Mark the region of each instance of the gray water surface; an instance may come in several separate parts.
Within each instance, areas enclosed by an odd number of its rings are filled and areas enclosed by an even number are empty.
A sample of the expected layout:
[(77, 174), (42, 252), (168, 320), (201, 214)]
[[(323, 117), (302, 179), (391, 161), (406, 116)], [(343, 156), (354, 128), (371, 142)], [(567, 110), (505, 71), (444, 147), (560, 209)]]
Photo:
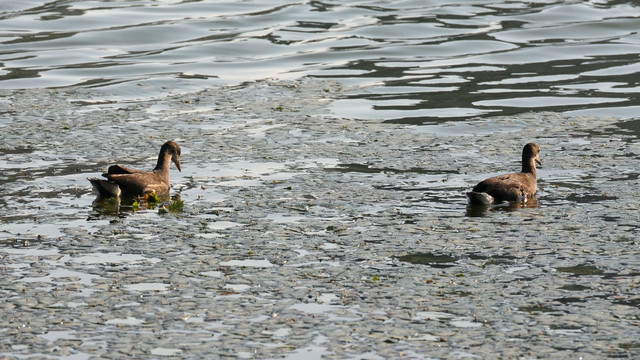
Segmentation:
[(82, 86), (99, 89), (93, 100), (103, 97), (122, 101), (196, 91), (208, 87), (241, 84), (262, 79), (295, 79), (305, 76), (334, 79), (363, 89), (334, 104), (336, 110), (345, 117), (418, 124), (490, 116), (509, 115), (531, 110), (567, 112), (571, 115), (596, 115), (604, 117), (633, 118), (638, 112), (638, 71), (640, 10), (634, 2), (572, 1), (379, 1), (220, 1), (39, 1), (7, 0), (0, 5), (0, 89)]
[[(638, 187), (638, 134), (605, 118), (569, 118), (556, 113), (530, 113), (516, 117), (471, 120), (429, 131), (430, 127), (350, 120), (326, 113), (333, 96), (342, 97), (347, 90), (338, 83), (309, 80), (298, 82), (260, 82), (240, 88), (222, 88), (117, 107), (84, 104), (91, 91), (29, 90), (12, 99), (17, 116), (2, 130), (6, 139), (22, 146), (3, 153), (1, 253), (3, 266), (2, 355), (9, 357), (35, 356), (85, 358), (135, 357), (340, 358), (572, 358), (637, 357), (640, 206)], [(122, 208), (117, 216), (96, 205), (86, 178), (117, 159), (139, 167), (151, 167), (163, 138), (175, 138), (183, 147), (183, 173), (172, 170), (173, 194), (184, 200), (184, 210), (162, 214), (155, 209)], [(518, 207), (467, 208), (464, 191), (484, 177), (517, 169), (523, 133), (540, 144), (543, 158), (537, 200)], [(487, 126), (500, 126), (506, 131), (483, 134)], [(48, 112), (65, 115), (63, 119), (47, 119)], [(29, 169), (19, 165), (34, 158)]]
[[(639, 358), (640, 192), (638, 104), (638, 8), (633, 2), (565, 1), (515, 2), (475, 1), (369, 1), (337, 2), (17, 1), (0, 3), (0, 333), (0, 358), (264, 358), (566, 359)], [(114, 162), (149, 170), (155, 163), (159, 147), (170, 138), (182, 145), (182, 173), (173, 168), (171, 198), (154, 206), (96, 202), (86, 177), (97, 176)], [(542, 148), (538, 196), (525, 203), (487, 208), (467, 207), (465, 192), (485, 177), (518, 170), (522, 146), (533, 140)], [(166, 212), (161, 209), (179, 198), (185, 207)]]

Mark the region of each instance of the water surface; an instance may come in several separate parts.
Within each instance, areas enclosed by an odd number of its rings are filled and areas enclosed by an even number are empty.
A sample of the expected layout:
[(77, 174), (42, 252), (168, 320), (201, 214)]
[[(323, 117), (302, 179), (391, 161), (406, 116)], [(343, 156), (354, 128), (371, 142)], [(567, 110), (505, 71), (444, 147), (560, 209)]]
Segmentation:
[[(0, 357), (95, 358), (113, 357), (352, 358), (638, 358), (638, 286), (640, 219), (638, 120), (638, 6), (632, 2), (360, 1), (240, 1), (8, 1), (0, 3), (0, 260), (1, 265)], [(160, 145), (170, 138), (182, 144), (182, 174), (172, 168), (172, 198), (184, 201), (182, 210), (165, 212), (156, 207), (95, 203), (87, 177), (97, 176), (114, 161), (139, 168), (152, 168)], [(532, 140), (541, 145), (543, 166), (539, 171), (539, 193), (534, 202), (480, 209), (467, 207), (464, 192), (483, 178), (518, 169), (521, 147)]]
[(0, 64), (0, 89), (82, 86), (98, 89), (105, 97), (129, 100), (271, 78), (293, 79), (305, 76), (338, 79), (343, 83), (364, 88), (333, 106), (342, 116), (406, 123), (420, 123), (548, 110), (631, 119), (638, 111), (638, 36), (639, 11), (633, 2), (604, 2), (538, 1), (534, 2), (456, 1), (401, 1), (305, 2), (267, 1), (226, 2), (214, 1), (138, 1), (116, 2), (86, 1), (5, 1), (0, 7)]

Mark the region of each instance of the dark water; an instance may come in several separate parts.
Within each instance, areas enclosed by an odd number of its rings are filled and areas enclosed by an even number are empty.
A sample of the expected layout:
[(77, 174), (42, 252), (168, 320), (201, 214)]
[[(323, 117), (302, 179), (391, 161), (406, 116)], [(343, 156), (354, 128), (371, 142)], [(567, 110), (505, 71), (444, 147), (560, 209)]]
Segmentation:
[(116, 2), (54, 1), (48, 2), (7, 0), (0, 5), (0, 89), (82, 86), (97, 89), (107, 98), (127, 99), (154, 97), (270, 78), (293, 79), (305, 76), (336, 80), (360, 88), (356, 93), (334, 104), (333, 109), (340, 116), (405, 123), (420, 123), (548, 110), (575, 115), (593, 114), (606, 117), (633, 118), (638, 111), (638, 59), (640, 38), (638, 34), (639, 10), (635, 2), (567, 1), (516, 2), (472, 1), (370, 1), (338, 2), (232, 1), (136, 1)]
[[(290, 359), (477, 358), (638, 359), (640, 195), (638, 93), (640, 11), (636, 2), (570, 1), (511, 2), (333, 1), (7, 1), (0, 2), (0, 294), (0, 358), (281, 358)], [(152, 168), (160, 145), (171, 138), (182, 145), (182, 173), (173, 168), (171, 198), (154, 205), (95, 201), (88, 181), (115, 162), (138, 168)], [(539, 194), (528, 202), (489, 208), (468, 207), (464, 193), (482, 178), (517, 170), (522, 146), (531, 140), (541, 145), (543, 165), (539, 170)], [(170, 208), (179, 198), (183, 207)]]

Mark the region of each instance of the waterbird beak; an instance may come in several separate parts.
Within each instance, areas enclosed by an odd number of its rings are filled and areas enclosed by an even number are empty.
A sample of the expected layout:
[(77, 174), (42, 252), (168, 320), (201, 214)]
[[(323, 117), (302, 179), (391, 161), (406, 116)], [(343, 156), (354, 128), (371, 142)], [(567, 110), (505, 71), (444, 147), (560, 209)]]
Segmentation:
[(177, 157), (173, 157), (172, 159), (176, 166), (179, 171), (181, 172), (181, 168), (180, 159)]

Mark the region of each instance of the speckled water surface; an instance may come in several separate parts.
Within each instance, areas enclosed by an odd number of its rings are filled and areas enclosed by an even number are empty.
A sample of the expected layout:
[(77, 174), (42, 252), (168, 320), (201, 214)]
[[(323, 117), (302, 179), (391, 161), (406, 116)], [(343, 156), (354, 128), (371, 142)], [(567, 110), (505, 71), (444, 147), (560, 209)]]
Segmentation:
[[(0, 359), (217, 358), (294, 359), (640, 359), (640, 167), (639, 6), (634, 1), (358, 0), (346, 1), (226, 0), (1, 0), (0, 7)], [(183, 173), (172, 167), (172, 195), (159, 202), (96, 201), (88, 181), (115, 162), (150, 170), (162, 143), (172, 138), (181, 144)], [(533, 140), (543, 148), (538, 198), (512, 206), (467, 208), (465, 192), (485, 177), (518, 170), (522, 146)]]
[[(114, 358), (131, 357), (331, 359), (436, 358), (572, 359), (633, 358), (640, 356), (640, 248), (639, 130), (636, 121), (566, 116), (549, 112), (421, 126), (350, 120), (330, 111), (334, 97), (344, 98), (352, 89), (333, 81), (306, 80), (296, 81), (260, 81), (248, 86), (210, 89), (179, 96), (136, 102), (94, 103), (91, 89), (27, 90), (4, 95), (12, 116), (2, 126), (0, 199), (1, 327), (0, 356), (10, 358)], [(125, 204), (114, 215), (95, 203), (87, 179), (116, 161), (138, 167), (152, 167), (160, 144), (172, 138), (182, 144), (183, 173), (172, 168), (172, 196), (185, 202), (182, 211), (161, 213), (155, 208), (132, 209)], [(537, 201), (513, 208), (468, 209), (464, 193), (476, 182), (490, 175), (517, 170), (523, 139), (539, 143), (543, 152)]]

